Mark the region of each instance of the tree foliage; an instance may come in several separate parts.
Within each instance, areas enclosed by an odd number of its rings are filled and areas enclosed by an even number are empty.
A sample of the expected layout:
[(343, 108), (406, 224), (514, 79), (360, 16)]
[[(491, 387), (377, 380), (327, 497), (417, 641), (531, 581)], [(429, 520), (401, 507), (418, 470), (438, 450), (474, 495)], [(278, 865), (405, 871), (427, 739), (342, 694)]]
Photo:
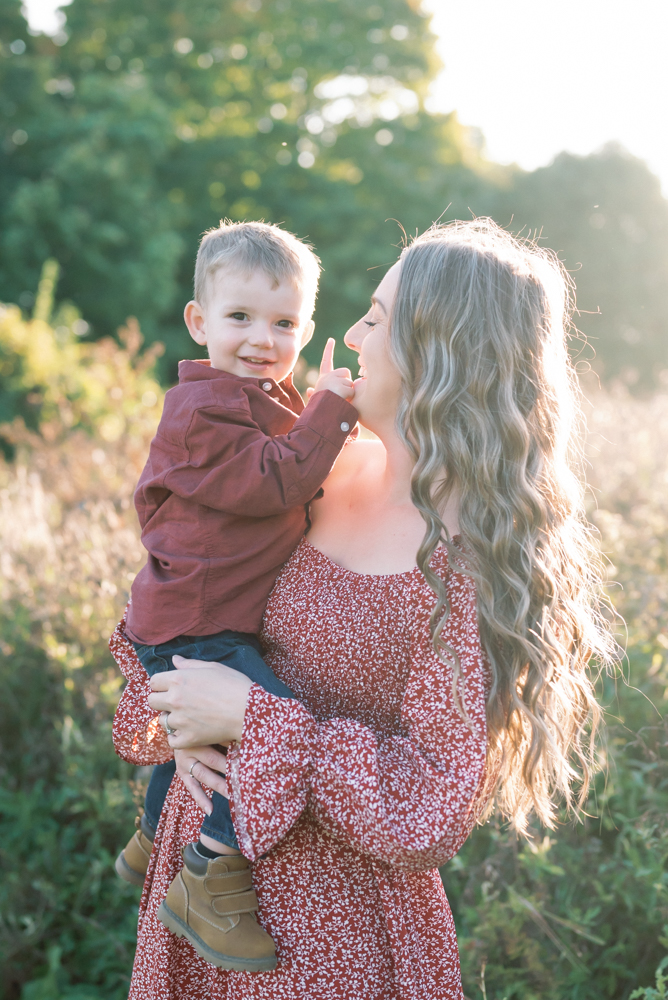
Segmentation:
[(58, 295), (75, 301), (97, 336), (114, 332), (129, 314), (136, 315), (147, 338), (166, 341), (169, 363), (183, 354), (182, 304), (190, 297), (193, 259), (199, 235), (223, 216), (277, 220), (317, 245), (326, 266), (318, 318), (320, 338), (343, 330), (365, 304), (373, 284), (366, 269), (391, 261), (401, 231), (384, 220), (393, 215), (408, 227), (424, 226), (479, 182), (465, 161), (476, 158), (454, 118), (427, 116), (420, 103), (436, 65), (428, 23), (413, 2), (399, 0), (366, 6), (350, 0), (286, 0), (213, 4), (211, 0), (152, 0), (139, 11), (131, 0), (76, 0), (67, 10), (67, 41), (61, 45), (21, 34), (27, 51), (14, 53), (7, 44), (17, 25), (5, 30), (3, 66), (5, 107), (20, 142), (8, 142), (2, 167), (8, 178), (1, 209), (0, 298), (29, 304), (44, 258), (54, 257), (63, 269)]
[(191, 293), (193, 262), (199, 235), (222, 218), (263, 218), (283, 224), (315, 245), (326, 267), (316, 317), (317, 335), (305, 353), (314, 362), (326, 336), (340, 336), (364, 309), (378, 270), (395, 258), (402, 233), (423, 229), (436, 219), (488, 213), (514, 230), (541, 232), (544, 242), (560, 251), (580, 286), (581, 326), (595, 349), (594, 365), (605, 378), (622, 376), (646, 389), (668, 365), (668, 306), (663, 292), (668, 266), (668, 207), (646, 166), (619, 150), (609, 149), (590, 157), (560, 156), (551, 166), (531, 173), (489, 165), (456, 117), (427, 114), (422, 103), (438, 66), (428, 22), (416, 0), (270, 0), (147, 0), (140, 8), (131, 0), (76, 0), (66, 8), (67, 26), (53, 39), (29, 35), (17, 0), (0, 0), (0, 113), (5, 137), (0, 156), (0, 298), (30, 308), (44, 261), (53, 257), (61, 266), (58, 298), (76, 303), (95, 337), (113, 335), (129, 314), (137, 317), (148, 342), (158, 339), (166, 344), (162, 379), (173, 379), (176, 361), (193, 346), (186, 340), (180, 314)]
[(661, 383), (661, 375), (668, 367), (668, 202), (663, 198), (658, 179), (651, 174), (646, 164), (612, 143), (599, 152), (585, 157), (562, 153), (549, 166), (530, 173), (515, 172), (511, 186), (494, 194), (493, 211), (498, 220), (516, 230), (540, 235), (541, 243), (557, 251), (576, 281), (579, 312), (576, 325), (588, 339), (592, 350), (583, 353), (583, 359), (591, 359), (599, 375), (608, 382), (621, 377), (630, 385), (645, 391)]

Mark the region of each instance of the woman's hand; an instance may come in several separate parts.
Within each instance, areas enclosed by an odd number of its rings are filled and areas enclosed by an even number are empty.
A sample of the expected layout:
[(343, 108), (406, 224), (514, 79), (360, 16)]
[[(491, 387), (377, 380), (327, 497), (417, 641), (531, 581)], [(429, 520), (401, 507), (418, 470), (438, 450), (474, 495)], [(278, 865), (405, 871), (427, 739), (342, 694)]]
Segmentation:
[(219, 772), (226, 773), (226, 758), (221, 752), (210, 746), (201, 746), (184, 750), (176, 749), (174, 755), (177, 772), (194, 801), (207, 815), (211, 815), (212, 807), (210, 799), (202, 789), (202, 784), (228, 798), (227, 784), (225, 778)]
[(253, 683), (241, 673), (222, 664), (196, 660), (188, 660), (179, 656), (173, 656), (175, 670), (156, 674), (151, 679), (152, 693), (147, 700), (154, 711), (167, 713), (166, 722), (173, 732), (168, 737), (169, 744), (174, 750), (241, 741), (247, 698)]

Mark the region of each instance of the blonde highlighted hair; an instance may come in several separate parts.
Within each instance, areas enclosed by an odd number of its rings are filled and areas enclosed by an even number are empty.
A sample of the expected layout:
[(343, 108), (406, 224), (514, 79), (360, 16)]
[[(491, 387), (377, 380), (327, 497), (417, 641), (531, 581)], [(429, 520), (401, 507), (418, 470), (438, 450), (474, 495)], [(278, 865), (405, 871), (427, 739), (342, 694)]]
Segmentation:
[(196, 261), (194, 279), (194, 299), (201, 304), (205, 304), (208, 283), (217, 270), (226, 267), (248, 274), (259, 269), (264, 271), (277, 285), (285, 281), (300, 290), (304, 297), (304, 316), (307, 320), (312, 315), (315, 305), (321, 268), (319, 259), (310, 246), (292, 234), (276, 225), (255, 221), (237, 223), (222, 219), (219, 226), (204, 233), (200, 243)]
[[(435, 650), (453, 667), (456, 691), (460, 689), (457, 655), (440, 638), (448, 610), (445, 586), (428, 564), (438, 544), (447, 546), (451, 563), (464, 568), (476, 583), (480, 634), (492, 672), (488, 701), (489, 769), (495, 783), (495, 801), (501, 813), (523, 831), (532, 807), (545, 825), (553, 826), (558, 793), (576, 813), (584, 800), (593, 765), (593, 733), (600, 715), (589, 671), (590, 660), (609, 661), (615, 649), (601, 610), (601, 564), (584, 512), (582, 471), (579, 449), (579, 389), (566, 344), (573, 306), (572, 283), (555, 255), (531, 242), (517, 240), (489, 219), (434, 226), (403, 249), (398, 289), (390, 320), (391, 351), (404, 379), (404, 396), (398, 417), (400, 433), (415, 459), (411, 496), (427, 525), (417, 561), (438, 599), (431, 620)], [(453, 490), (459, 495), (462, 548), (453, 545), (439, 514)]]

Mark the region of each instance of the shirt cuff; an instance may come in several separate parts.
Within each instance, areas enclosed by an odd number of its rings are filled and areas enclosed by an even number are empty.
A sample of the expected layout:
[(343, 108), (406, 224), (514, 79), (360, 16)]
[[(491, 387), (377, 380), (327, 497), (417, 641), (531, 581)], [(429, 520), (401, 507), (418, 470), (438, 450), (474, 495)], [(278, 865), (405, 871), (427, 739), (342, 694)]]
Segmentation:
[(297, 424), (304, 424), (337, 448), (341, 448), (357, 423), (358, 413), (353, 405), (329, 389), (319, 391), (312, 396), (303, 412), (298, 419)]

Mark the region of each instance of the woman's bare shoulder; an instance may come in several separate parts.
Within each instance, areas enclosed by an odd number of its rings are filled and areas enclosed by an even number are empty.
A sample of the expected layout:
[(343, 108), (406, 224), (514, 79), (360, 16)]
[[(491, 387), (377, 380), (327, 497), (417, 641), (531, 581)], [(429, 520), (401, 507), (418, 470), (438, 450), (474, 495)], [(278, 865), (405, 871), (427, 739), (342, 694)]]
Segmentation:
[(347, 444), (340, 454), (325, 484), (338, 484), (356, 477), (362, 472), (385, 460), (385, 448), (381, 441), (374, 439), (358, 439)]
[[(369, 486), (377, 470), (385, 460), (385, 448), (379, 440), (362, 439), (351, 442), (344, 447), (328, 477), (323, 484), (323, 492), (319, 498), (311, 503), (310, 512), (312, 526), (310, 540), (319, 539), (324, 552), (332, 548), (328, 532), (332, 531), (332, 526), (339, 526), (353, 507), (358, 507), (362, 498), (368, 494)], [(325, 534), (320, 537), (324, 529)]]

